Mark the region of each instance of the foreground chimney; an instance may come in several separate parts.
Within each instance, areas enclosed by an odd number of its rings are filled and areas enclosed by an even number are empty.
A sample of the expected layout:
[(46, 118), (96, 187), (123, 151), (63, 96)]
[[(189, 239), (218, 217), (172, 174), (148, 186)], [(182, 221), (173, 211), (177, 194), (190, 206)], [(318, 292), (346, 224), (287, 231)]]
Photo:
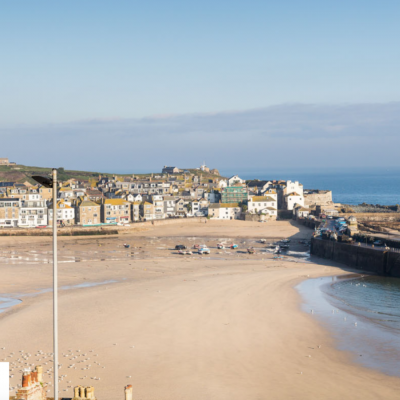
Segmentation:
[(37, 366), (34, 371), (31, 372), (29, 369), (24, 371), (22, 378), (22, 386), (17, 392), (15, 398), (19, 400), (46, 400), (46, 385), (43, 381), (43, 369), (41, 366)]
[(43, 381), (43, 367), (41, 366), (36, 366), (37, 377), (37, 381), (40, 383), (44, 382)]
[(86, 387), (86, 388), (82, 386), (78, 386), (74, 387), (74, 395), (73, 400), (85, 400), (89, 399), (91, 400), (95, 400), (94, 391), (94, 387), (90, 386)]
[(31, 381), (31, 372), (28, 370), (23, 373), (22, 380), (22, 386), (23, 388), (30, 387), (32, 382)]
[(132, 385), (127, 385), (125, 388), (125, 400), (132, 400), (133, 392), (133, 390)]

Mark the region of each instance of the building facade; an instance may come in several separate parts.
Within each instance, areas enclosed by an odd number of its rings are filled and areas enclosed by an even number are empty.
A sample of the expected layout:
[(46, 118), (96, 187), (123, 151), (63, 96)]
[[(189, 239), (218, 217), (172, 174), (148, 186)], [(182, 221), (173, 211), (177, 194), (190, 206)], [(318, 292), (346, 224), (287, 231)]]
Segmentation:
[(248, 205), (247, 203), (249, 213), (254, 214), (266, 215), (276, 219), (277, 215), (277, 199), (270, 196), (254, 196), (248, 200)]
[[(64, 200), (61, 200), (57, 202), (57, 224), (60, 225), (67, 225), (69, 226), (74, 224), (75, 222), (75, 209), (71, 206), (67, 204)], [(53, 225), (53, 205), (49, 203), (48, 210), (48, 225)]]
[(244, 201), (247, 201), (248, 196), (247, 189), (246, 187), (240, 184), (237, 185), (232, 186), (228, 186), (221, 189), (221, 203), (240, 203)]
[(131, 206), (129, 202), (123, 199), (104, 199), (101, 203), (101, 217), (103, 223), (127, 223), (131, 221)]
[(76, 201), (75, 210), (75, 223), (82, 225), (95, 225), (101, 223), (101, 205), (90, 200), (86, 197), (80, 198)]
[(20, 207), (21, 203), (19, 198), (0, 198), (0, 227), (18, 227)]
[(22, 196), (26, 198), (22, 201), (19, 216), (18, 226), (26, 227), (47, 226), (47, 208), (46, 201), (42, 199), (40, 195), (33, 193), (29, 193), (29, 194)]
[(241, 210), (240, 206), (236, 203), (211, 203), (208, 208), (208, 216), (212, 219), (221, 219), (225, 220), (240, 219), (241, 215)]

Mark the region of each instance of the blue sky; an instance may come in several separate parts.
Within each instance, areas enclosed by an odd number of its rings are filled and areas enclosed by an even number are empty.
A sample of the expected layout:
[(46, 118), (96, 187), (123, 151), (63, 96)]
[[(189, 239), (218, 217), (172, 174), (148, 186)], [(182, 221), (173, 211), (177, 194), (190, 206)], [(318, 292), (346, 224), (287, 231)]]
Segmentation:
[[(400, 54), (400, 2), (396, 1), (249, 1), (133, 1), (72, 0), (61, 2), (36, 0), (32, 2), (0, 1), (0, 139), (2, 156), (9, 156), (22, 163), (50, 165), (57, 161), (69, 168), (87, 168), (96, 165), (97, 169), (126, 169), (151, 168), (168, 163), (176, 164), (204, 158), (216, 166), (234, 164), (227, 154), (241, 154), (238, 142), (229, 140), (238, 125), (235, 116), (246, 116), (247, 123), (240, 122), (242, 138), (246, 137), (258, 121), (268, 127), (260, 143), (266, 148), (279, 139), (282, 147), (291, 141), (284, 129), (294, 129), (307, 138), (293, 114), (293, 106), (297, 104), (300, 114), (303, 106), (316, 107), (320, 114), (305, 112), (301, 120), (309, 128), (313, 126), (319, 141), (328, 144), (331, 137), (326, 132), (323, 113), (329, 108), (328, 127), (334, 121), (337, 128), (346, 124), (333, 109), (346, 106), (362, 110), (351, 123), (358, 139), (361, 135), (355, 126), (367, 126), (370, 111), (374, 116), (372, 138), (378, 134), (387, 145), (399, 144), (394, 131), (400, 127), (398, 118)], [(31, 136), (41, 132), (56, 136), (51, 139), (61, 146), (67, 130), (68, 137), (89, 141), (108, 128), (108, 134), (121, 135), (121, 129), (109, 123), (117, 121), (125, 126), (124, 137), (134, 149), (136, 142), (147, 148), (155, 146), (147, 125), (144, 138), (137, 121), (155, 118), (185, 122), (186, 135), (181, 132), (181, 122), (168, 126), (163, 133), (162, 147), (168, 154), (155, 160), (136, 153), (136, 162), (116, 158), (99, 161), (98, 154), (72, 157), (61, 154), (55, 159), (48, 155), (35, 159), (35, 152), (25, 155), (15, 150), (13, 140), (29, 140), (36, 149)], [(228, 152), (223, 154), (198, 142), (202, 133), (216, 137)], [(263, 168), (280, 160), (274, 153), (266, 161), (243, 153), (243, 159)], [(264, 120), (274, 107), (288, 108), (287, 118)], [(189, 157), (176, 150), (173, 142), (184, 138)], [(222, 132), (209, 115), (224, 115), (224, 128)], [(270, 139), (271, 122), (282, 133), (280, 138)], [(400, 160), (385, 158), (381, 165), (400, 165)], [(199, 130), (199, 116), (207, 121), (207, 132)], [(364, 160), (361, 153), (351, 160), (357, 165)], [(99, 143), (96, 148), (100, 153), (108, 149)], [(87, 121), (96, 121), (96, 125), (87, 130)], [(261, 120), (256, 110), (266, 110)], [(158, 124), (155, 133), (161, 134)]]

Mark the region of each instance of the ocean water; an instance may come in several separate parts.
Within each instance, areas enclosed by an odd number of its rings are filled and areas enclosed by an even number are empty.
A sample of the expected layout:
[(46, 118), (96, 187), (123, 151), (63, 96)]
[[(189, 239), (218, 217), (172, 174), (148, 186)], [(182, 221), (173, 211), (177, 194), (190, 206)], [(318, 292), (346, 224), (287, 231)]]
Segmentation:
[(334, 334), (338, 349), (351, 352), (354, 361), (368, 367), (377, 369), (389, 375), (400, 376), (400, 279), (375, 276), (361, 275), (347, 276), (349, 275), (311, 279), (303, 282), (296, 287), (304, 299), (303, 310), (315, 318)]
[(393, 205), (400, 204), (400, 168), (393, 168), (361, 169), (357, 168), (347, 169), (339, 168), (332, 170), (325, 170), (317, 169), (313, 171), (289, 170), (284, 170), (274, 169), (268, 170), (246, 169), (235, 171), (232, 169), (225, 171), (221, 169), (221, 173), (225, 176), (232, 176), (237, 173), (242, 179), (279, 179), (297, 181), (303, 184), (305, 189), (315, 189), (332, 190), (333, 196), (333, 201), (339, 203), (356, 205), (364, 202), (370, 204)]

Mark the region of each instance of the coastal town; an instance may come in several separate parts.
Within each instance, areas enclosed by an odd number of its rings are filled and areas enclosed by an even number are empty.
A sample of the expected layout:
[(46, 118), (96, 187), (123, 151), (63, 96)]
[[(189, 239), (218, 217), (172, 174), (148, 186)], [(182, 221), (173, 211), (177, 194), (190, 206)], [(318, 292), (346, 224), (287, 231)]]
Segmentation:
[[(266, 221), (296, 217), (306, 218), (310, 215), (323, 212), (333, 214), (338, 213), (333, 207), (331, 190), (305, 190), (300, 182), (279, 180), (244, 180), (240, 176), (222, 177), (217, 169), (211, 169), (205, 165), (192, 169), (183, 169), (165, 165), (160, 172), (141, 176), (132, 175), (128, 176), (107, 176), (99, 175), (86, 180), (72, 178), (64, 181), (60, 180), (57, 189), (57, 223), (58, 227), (77, 226), (128, 225), (137, 222), (177, 218), (203, 217), (222, 220)], [(0, 181), (0, 228), (43, 228), (53, 226), (52, 190), (39, 184), (27, 182)], [(0, 165), (14, 166), (5, 158), (0, 158)]]

